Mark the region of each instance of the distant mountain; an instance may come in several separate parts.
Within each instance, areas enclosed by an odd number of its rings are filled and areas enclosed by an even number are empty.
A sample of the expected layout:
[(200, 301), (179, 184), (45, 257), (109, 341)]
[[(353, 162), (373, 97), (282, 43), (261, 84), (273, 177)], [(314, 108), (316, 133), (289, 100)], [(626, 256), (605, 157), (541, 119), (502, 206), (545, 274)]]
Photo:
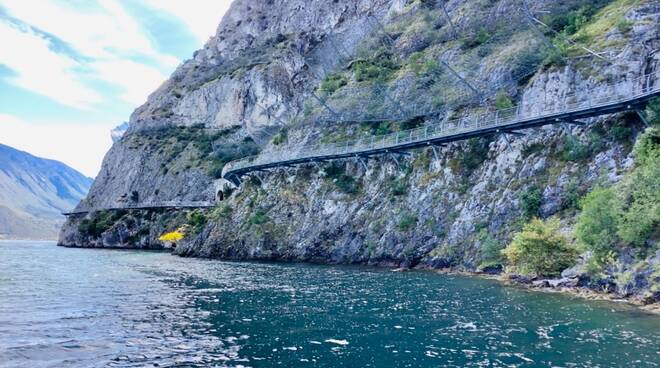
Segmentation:
[(23, 239), (56, 239), (59, 228), (65, 219), (60, 213), (73, 209), (89, 190), (92, 180), (61, 162), (37, 157), (25, 152), (0, 144), (0, 238)]
[(114, 142), (115, 142), (119, 141), (129, 128), (129, 122), (125, 122), (111, 130), (111, 137), (113, 141)]

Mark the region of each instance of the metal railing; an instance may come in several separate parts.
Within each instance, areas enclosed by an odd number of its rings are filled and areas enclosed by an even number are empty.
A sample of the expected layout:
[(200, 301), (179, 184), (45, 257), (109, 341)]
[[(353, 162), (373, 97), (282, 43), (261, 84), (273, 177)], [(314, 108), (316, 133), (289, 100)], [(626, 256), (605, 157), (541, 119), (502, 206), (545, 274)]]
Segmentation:
[(245, 173), (266, 166), (283, 166), (291, 162), (312, 161), (333, 156), (342, 156), (346, 157), (363, 155), (371, 152), (380, 153), (385, 150), (405, 149), (409, 146), (420, 143), (436, 141), (443, 138), (495, 128), (507, 129), (532, 120), (545, 120), (544, 124), (551, 124), (553, 118), (578, 112), (606, 110), (603, 114), (608, 113), (607, 107), (626, 103), (630, 103), (660, 94), (660, 70), (656, 72), (630, 79), (624, 78), (620, 81), (597, 85), (583, 92), (573, 92), (564, 94), (560, 100), (540, 108), (536, 105), (521, 104), (511, 108), (492, 111), (477, 115), (451, 119), (413, 129), (401, 131), (389, 134), (339, 142), (332, 144), (318, 144), (302, 146), (296, 150), (286, 150), (272, 151), (265, 155), (252, 156), (228, 163), (223, 170), (223, 177), (227, 178), (238, 173)]

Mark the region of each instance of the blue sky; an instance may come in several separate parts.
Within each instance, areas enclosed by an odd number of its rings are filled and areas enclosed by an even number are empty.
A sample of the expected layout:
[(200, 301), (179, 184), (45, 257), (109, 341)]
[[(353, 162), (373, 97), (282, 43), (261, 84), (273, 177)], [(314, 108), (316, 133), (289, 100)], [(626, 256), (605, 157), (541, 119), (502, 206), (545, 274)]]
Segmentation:
[(39, 156), (62, 161), (93, 178), (99, 170), (102, 158), (111, 145), (109, 130), (127, 120), (134, 109), (146, 101), (147, 96), (159, 86), (183, 60), (189, 59), (213, 34), (232, 0), (0, 0), (0, 142)]

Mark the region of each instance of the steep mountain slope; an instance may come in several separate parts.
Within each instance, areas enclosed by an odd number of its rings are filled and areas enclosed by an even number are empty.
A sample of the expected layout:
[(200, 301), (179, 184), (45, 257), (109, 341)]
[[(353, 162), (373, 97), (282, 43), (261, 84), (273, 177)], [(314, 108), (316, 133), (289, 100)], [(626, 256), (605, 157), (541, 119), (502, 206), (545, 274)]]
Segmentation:
[[(658, 70), (660, 6), (653, 0), (584, 1), (502, 0), (487, 1), (339, 0), (333, 2), (286, 0), (260, 1), (236, 0), (212, 39), (188, 61), (131, 116), (129, 129), (110, 151), (88, 197), (79, 208), (97, 210), (124, 205), (179, 200), (212, 200), (226, 183), (218, 179), (223, 166), (230, 160), (251, 155), (277, 155), (279, 150), (298, 150), (302, 145), (341, 144), (348, 139), (369, 140), (421, 126), (473, 118), (482, 112), (506, 109), (518, 104), (525, 113), (535, 114), (579, 96), (607, 94), (608, 82), (632, 83), (635, 77)], [(59, 239), (64, 246), (117, 247), (162, 247), (169, 244), (158, 239), (163, 232), (178, 230), (187, 236), (175, 247), (179, 255), (239, 259), (267, 259), (466, 269), (503, 269), (500, 251), (532, 217), (561, 219), (561, 232), (572, 235), (581, 198), (595, 188), (625, 182), (638, 163), (632, 148), (639, 137), (652, 135), (636, 115), (621, 114), (590, 119), (585, 125), (556, 125), (525, 131), (523, 136), (496, 135), (412, 152), (412, 156), (390, 156), (302, 166), (263, 173), (222, 194), (224, 201), (211, 211), (102, 211), (68, 220)], [(604, 277), (590, 284), (641, 296), (649, 291), (660, 264), (656, 234), (651, 234), (640, 251), (621, 244), (616, 269), (603, 267)], [(547, 28), (530, 19), (530, 13), (542, 18)], [(613, 279), (627, 272), (627, 284)]]
[(64, 219), (61, 213), (72, 209), (87, 193), (91, 184), (92, 180), (64, 164), (56, 161), (36, 157), (25, 152), (0, 144), (0, 237), (4, 238), (37, 239), (54, 239)]

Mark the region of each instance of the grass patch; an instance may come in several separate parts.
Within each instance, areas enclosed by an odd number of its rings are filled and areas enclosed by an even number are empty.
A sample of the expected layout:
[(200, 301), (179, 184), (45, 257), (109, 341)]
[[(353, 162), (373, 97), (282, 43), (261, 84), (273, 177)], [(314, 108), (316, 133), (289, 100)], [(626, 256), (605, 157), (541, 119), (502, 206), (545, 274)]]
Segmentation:
[(266, 211), (260, 210), (258, 210), (249, 218), (248, 223), (251, 225), (256, 225), (258, 226), (263, 225), (271, 221), (270, 217), (268, 216)]
[(403, 232), (406, 232), (414, 228), (418, 221), (418, 217), (415, 215), (408, 213), (402, 214), (397, 225), (398, 229)]

